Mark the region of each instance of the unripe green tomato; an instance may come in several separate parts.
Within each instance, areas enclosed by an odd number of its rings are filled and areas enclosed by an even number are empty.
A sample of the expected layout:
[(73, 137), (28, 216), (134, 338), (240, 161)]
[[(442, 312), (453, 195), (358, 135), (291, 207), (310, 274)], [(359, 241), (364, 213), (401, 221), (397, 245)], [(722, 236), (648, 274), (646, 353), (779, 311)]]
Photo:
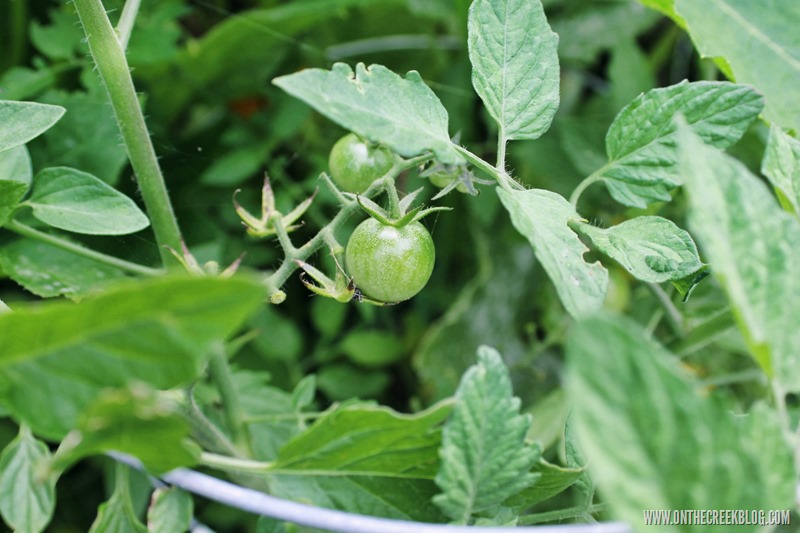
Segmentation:
[(329, 157), (329, 167), (331, 178), (338, 187), (345, 192), (364, 193), (376, 179), (385, 175), (392, 167), (394, 158), (392, 152), (384, 147), (372, 146), (354, 134), (350, 133), (338, 140), (331, 150)]
[(408, 300), (422, 290), (430, 278), (435, 260), (435, 247), (430, 234), (420, 222), (412, 222), (400, 228), (384, 224), (373, 218), (368, 218), (355, 229), (346, 246), (345, 256), (347, 269), (357, 287), (366, 297), (383, 302), (397, 302)]

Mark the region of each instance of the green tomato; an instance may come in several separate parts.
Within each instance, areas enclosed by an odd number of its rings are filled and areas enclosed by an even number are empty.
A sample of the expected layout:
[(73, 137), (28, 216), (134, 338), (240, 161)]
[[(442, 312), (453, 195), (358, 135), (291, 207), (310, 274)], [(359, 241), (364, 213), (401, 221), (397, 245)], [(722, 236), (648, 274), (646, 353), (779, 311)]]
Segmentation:
[(354, 134), (350, 133), (341, 138), (332, 148), (329, 157), (329, 168), (331, 177), (336, 185), (345, 192), (364, 193), (374, 181), (387, 173), (392, 167), (394, 158), (392, 152), (384, 147), (370, 145)]
[(435, 247), (430, 234), (420, 222), (412, 222), (400, 228), (384, 224), (373, 218), (368, 218), (355, 229), (347, 244), (345, 254), (346, 266), (357, 288), (367, 297), (382, 302), (397, 302), (408, 300), (422, 290), (431, 276), (435, 260)]

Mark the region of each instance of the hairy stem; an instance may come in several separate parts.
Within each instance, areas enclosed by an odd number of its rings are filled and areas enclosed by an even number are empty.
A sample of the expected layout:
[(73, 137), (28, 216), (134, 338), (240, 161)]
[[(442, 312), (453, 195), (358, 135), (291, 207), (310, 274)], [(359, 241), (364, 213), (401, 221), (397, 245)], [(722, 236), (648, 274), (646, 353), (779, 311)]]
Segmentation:
[(225, 419), (233, 441), (238, 446), (250, 453), (250, 443), (247, 429), (240, 400), (239, 392), (236, 388), (225, 351), (224, 346), (220, 344), (214, 348), (214, 353), (209, 362), (209, 370), (210, 376), (220, 394)]
[(168, 251), (167, 246), (176, 250), (180, 249), (181, 239), (180, 233), (153, 145), (148, 132), (135, 90), (123, 48), (107, 16), (100, 0), (74, 0), (90, 51), (107, 92), (154, 231), (163, 263), (168, 266), (176, 266), (180, 264)]
[(273, 463), (238, 458), (206, 452), (202, 452), (200, 459), (201, 463), (206, 466), (229, 472), (232, 471), (238, 472), (261, 473), (268, 471), (272, 467)]
[(123, 8), (117, 27), (118, 38), (123, 49), (126, 49), (128, 44), (135, 20), (137, 16), (141, 2), (141, 0), (127, 0)]
[(504, 133), (503, 134), (502, 128), (498, 136), (497, 159), (496, 167), (499, 172), (505, 173), (506, 169), (506, 150), (507, 140)]
[(35, 229), (19, 222), (11, 220), (5, 224), (4, 228), (20, 235), (46, 243), (76, 254), (96, 261), (134, 274), (146, 276), (158, 276), (163, 274), (162, 270), (148, 267), (127, 261), (92, 250), (80, 245), (61, 238)]
[[(470, 163), (477, 168), (496, 180), (499, 186), (508, 191), (517, 190), (521, 190), (524, 188), (506, 173), (504, 169), (496, 168), (478, 156), (474, 154), (465, 148), (458, 145), (454, 144), (454, 148)], [(501, 163), (499, 155), (498, 157), (498, 164)], [(502, 162), (503, 166), (506, 163)]]
[(602, 174), (605, 172), (606, 168), (605, 166), (596, 171), (579, 183), (570, 196), (570, 202), (577, 211), (578, 203), (582, 194), (588, 187), (602, 179)]

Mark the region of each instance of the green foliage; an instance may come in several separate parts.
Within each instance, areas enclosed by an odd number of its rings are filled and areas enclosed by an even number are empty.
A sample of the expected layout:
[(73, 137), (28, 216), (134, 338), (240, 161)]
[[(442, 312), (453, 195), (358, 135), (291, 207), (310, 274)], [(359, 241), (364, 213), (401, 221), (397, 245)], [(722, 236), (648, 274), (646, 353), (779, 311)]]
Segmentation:
[(800, 5), (794, 2), (770, 2), (768, 6), (755, 4), (746, 0), (715, 0), (704, 7), (692, 0), (675, 0), (675, 9), (686, 22), (690, 34), (700, 53), (706, 57), (723, 58), (726, 74), (737, 82), (752, 85), (761, 91), (766, 96), (765, 118), (786, 128), (800, 130), (800, 102), (789, 88), (800, 84), (800, 37), (793, 29), (800, 20)]
[(272, 82), (293, 96), (301, 99), (342, 126), (373, 142), (383, 144), (404, 157), (413, 157), (430, 149), (442, 163), (455, 164), (464, 161), (450, 142), (447, 112), (416, 71), (409, 72), (404, 79), (381, 65), (373, 65), (368, 68), (363, 64), (358, 64), (355, 72), (346, 64), (336, 63), (330, 71), (310, 69), (294, 74), (277, 78)]
[[(151, 475), (193, 464), (248, 489), (340, 511), (421, 522), (503, 526), (624, 520), (639, 530), (644, 509), (796, 509), (798, 360), (800, 148), (797, 138), (798, 8), (786, 1), (708, 0), (326, 0), (233, 2), (76, 0), (57, 6), (42, 2), (0, 2), (0, 189), (0, 448), (0, 512), (9, 530), (182, 531), (199, 521), (218, 531), (310, 531), (304, 520), (253, 516), (173, 488), (154, 488), (145, 472), (130, 476), (112, 451), (134, 456)], [(352, 232), (369, 215), (401, 225), (431, 214), (423, 221), (437, 260), (424, 288), (395, 306), (376, 301), (352, 265)], [(381, 143), (379, 168), (354, 187), (341, 177), (359, 170), (327, 156), (338, 138)], [(367, 265), (384, 280), (388, 264), (378, 257)]]
[(122, 235), (136, 232), (148, 226), (149, 220), (133, 201), (91, 174), (65, 167), (55, 167), (43, 170), (36, 175), (32, 194), (25, 204), (33, 209), (34, 216), (43, 222), (57, 228), (77, 233), (97, 235)]
[(651, 283), (680, 280), (693, 274), (703, 266), (701, 262), (695, 245), (690, 235), (670, 221), (660, 217), (637, 217), (606, 229), (599, 228), (582, 222), (571, 222), (570, 225), (576, 232), (589, 238), (596, 248), (617, 261), (636, 278)]
[(457, 523), (468, 523), (473, 515), (486, 511), (534, 484), (539, 476), (529, 472), (541, 453), (537, 447), (526, 444), (524, 440), (530, 425), (530, 415), (519, 415), (520, 400), (514, 397), (508, 372), (498, 352), (488, 347), (478, 349), (478, 363), (465, 372), (456, 394), (453, 414), (444, 427), (440, 455), (442, 464), (436, 477), (436, 483), (443, 492), (433, 500), (449, 518)]
[(263, 298), (256, 283), (243, 279), (231, 280), (165, 278), (125, 285), (79, 304), (55, 303), (23, 309), (0, 316), (0, 377), (3, 402), (18, 420), (26, 421), (35, 432), (49, 438), (60, 439), (76, 425), (83, 410), (94, 402), (105, 388), (123, 386), (131, 380), (140, 380), (159, 388), (168, 388), (187, 383), (200, 375), (207, 351), (213, 344), (221, 342)]
[(168, 533), (189, 530), (193, 512), (193, 501), (190, 494), (178, 488), (173, 487), (169, 488), (160, 488), (154, 491), (147, 513), (147, 525), (149, 533)]
[(65, 111), (63, 107), (32, 102), (22, 102), (0, 101), (0, 124), (4, 125), (0, 132), (0, 153), (23, 144), (38, 136), (51, 127), (61, 118)]
[(42, 476), (42, 466), (51, 456), (46, 444), (36, 439), (28, 426), (22, 425), (18, 436), (5, 448), (0, 456), (0, 513), (7, 524), (13, 527), (15, 531), (28, 532), (38, 532), (43, 530), (50, 520), (55, 508), (55, 476)]
[(501, 143), (514, 139), (536, 139), (548, 130), (559, 104), (559, 83), (560, 73), (557, 52), (558, 36), (551, 31), (540, 1), (512, 0), (476, 0), (471, 4), (469, 18), (469, 54), (473, 69), (472, 81), (476, 91), (499, 126)]
[[(574, 402), (581, 444), (587, 455), (604, 498), (611, 504), (615, 517), (642, 528), (642, 509), (779, 509), (791, 505), (793, 491), (782, 475), (778, 480), (771, 474), (772, 464), (766, 470), (754, 448), (753, 433), (739, 422), (714, 398), (704, 398), (697, 392), (697, 385), (688, 378), (671, 355), (647, 337), (641, 328), (627, 320), (611, 317), (582, 320), (572, 331), (568, 343), (568, 390)], [(777, 427), (764, 424), (774, 442), (775, 462), (785, 465), (790, 459), (789, 449)], [(684, 525), (675, 531), (708, 531), (709, 525)], [(748, 529), (755, 532), (756, 524)]]
[(681, 183), (676, 164), (674, 115), (680, 112), (695, 130), (702, 140), (720, 148), (726, 148), (738, 140), (763, 109), (764, 99), (750, 87), (714, 82), (682, 82), (671, 87), (652, 90), (636, 99), (618, 114), (607, 133), (606, 144), (609, 163), (597, 172), (604, 180), (613, 198), (622, 204), (642, 208), (655, 201), (670, 201), (669, 191)]
[(534, 190), (507, 192), (498, 188), (498, 195), (508, 211), (515, 226), (529, 241), (533, 247), (537, 257), (553, 282), (566, 309), (574, 317), (584, 316), (598, 310), (604, 299), (608, 281), (608, 271), (598, 263), (587, 263), (582, 255), (589, 250), (568, 227), (568, 221), (579, 218), (572, 205), (559, 195), (545, 190)]
[(752, 355), (767, 374), (789, 391), (800, 391), (800, 369), (797, 350), (800, 340), (800, 331), (794, 325), (800, 299), (800, 222), (780, 208), (766, 186), (739, 162), (699, 142), (690, 131), (683, 130), (679, 138), (682, 172), (685, 177), (691, 208), (689, 222), (709, 259), (712, 270), (718, 277), (728, 296), (735, 316)]

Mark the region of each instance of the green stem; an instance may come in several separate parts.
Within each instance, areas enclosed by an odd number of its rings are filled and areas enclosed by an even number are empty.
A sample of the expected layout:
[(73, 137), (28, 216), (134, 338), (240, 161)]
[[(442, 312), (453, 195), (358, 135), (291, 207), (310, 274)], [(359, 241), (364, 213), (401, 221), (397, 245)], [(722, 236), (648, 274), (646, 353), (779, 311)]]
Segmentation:
[(497, 181), (499, 186), (508, 191), (517, 190), (521, 190), (524, 188), (509, 176), (505, 171), (494, 167), (482, 159), (465, 148), (455, 144), (452, 146), (469, 162), (474, 166), (493, 178)]
[(506, 167), (506, 148), (507, 140), (502, 130), (502, 128), (498, 136), (497, 158), (497, 162), (496, 167), (499, 172), (505, 173)]
[(155, 151), (137, 97), (123, 48), (105, 12), (101, 0), (73, 0), (86, 36), (87, 43), (107, 92), (152, 225), (162, 261), (165, 266), (178, 266), (179, 262), (172, 256), (167, 248), (180, 249), (181, 237)]
[(205, 415), (197, 404), (190, 390), (187, 390), (188, 405), (185, 406), (182, 414), (184, 418), (190, 425), (192, 432), (192, 436), (203, 448), (219, 453), (237, 457), (243, 455), (236, 447)]
[(11, 220), (5, 224), (4, 228), (20, 235), (46, 243), (76, 254), (119, 269), (135, 274), (146, 276), (158, 276), (164, 273), (162, 270), (152, 268), (130, 262), (92, 250), (66, 240), (65, 239), (42, 232), (19, 222)]
[(10, 5), (11, 14), (9, 18), (10, 27), (7, 28), (9, 37), (11, 41), (7, 55), (6, 67), (11, 67), (22, 63), (24, 53), (27, 40), (28, 12), (28, 4), (27, 0), (11, 0)]
[(126, 49), (128, 44), (131, 33), (141, 4), (141, 0), (127, 0), (123, 8), (117, 27), (118, 38), (123, 49)]
[(224, 346), (220, 344), (214, 348), (214, 353), (209, 362), (209, 373), (219, 392), (227, 425), (234, 443), (249, 453), (250, 445), (247, 427), (244, 422), (243, 410), (241, 405), (239, 393), (235, 385), (229, 363), (225, 353)]
[(578, 202), (583, 192), (591, 185), (601, 180), (603, 174), (608, 167), (604, 166), (599, 169), (583, 180), (574, 190), (570, 196), (569, 201), (577, 211)]
[(673, 331), (679, 338), (684, 338), (686, 333), (683, 322), (683, 318), (680, 312), (675, 306), (671, 299), (661, 287), (660, 285), (653, 283), (647, 283), (646, 285), (658, 300), (665, 312), (665, 316)]
[(274, 463), (232, 457), (206, 452), (202, 452), (200, 458), (200, 462), (206, 466), (225, 471), (243, 472), (252, 473), (262, 473), (271, 469)]

